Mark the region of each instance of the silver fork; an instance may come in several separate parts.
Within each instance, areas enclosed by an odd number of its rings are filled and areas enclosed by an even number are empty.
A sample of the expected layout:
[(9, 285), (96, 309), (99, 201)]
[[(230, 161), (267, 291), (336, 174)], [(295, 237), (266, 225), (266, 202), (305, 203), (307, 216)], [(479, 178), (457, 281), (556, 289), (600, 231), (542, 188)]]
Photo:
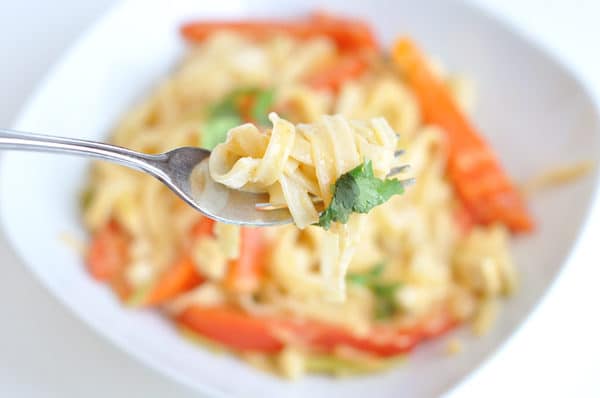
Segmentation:
[[(205, 215), (220, 222), (243, 225), (260, 226), (268, 226), (292, 223), (289, 211), (284, 207), (268, 208), (268, 195), (249, 193), (232, 189), (213, 181), (208, 172), (208, 159), (211, 151), (195, 147), (182, 147), (157, 155), (151, 155), (104, 143), (85, 140), (28, 133), (5, 129), (0, 129), (0, 149), (21, 150), (60, 153), (90, 157), (109, 161), (142, 171), (155, 177), (190, 205)], [(390, 176), (404, 170), (408, 166), (401, 166), (392, 170)], [(411, 180), (404, 180), (406, 185)], [(402, 152), (397, 152), (398, 157)]]

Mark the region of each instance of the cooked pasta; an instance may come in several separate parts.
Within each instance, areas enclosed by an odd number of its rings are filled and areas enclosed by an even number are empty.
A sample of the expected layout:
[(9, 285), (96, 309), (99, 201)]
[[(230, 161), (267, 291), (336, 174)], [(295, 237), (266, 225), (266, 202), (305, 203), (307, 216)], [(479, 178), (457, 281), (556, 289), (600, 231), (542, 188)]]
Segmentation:
[[(349, 120), (340, 115), (332, 116), (321, 116), (316, 123), (294, 125), (272, 112), (269, 117), (273, 125), (271, 130), (265, 133), (260, 132), (253, 124), (242, 125), (229, 131), (226, 142), (217, 146), (211, 154), (209, 166), (211, 176), (214, 180), (231, 188), (258, 193), (269, 193), (271, 206), (288, 206), (296, 227), (302, 229), (319, 222), (319, 214), (314, 199), (324, 202), (325, 206), (330, 204), (332, 197), (331, 187), (340, 177), (365, 161), (372, 161), (375, 177), (385, 178), (394, 164), (394, 151), (397, 147), (397, 136), (384, 118), (373, 118), (367, 121)], [(330, 298), (342, 301), (345, 296), (345, 275), (360, 235), (360, 229), (365, 217), (354, 214), (347, 224), (336, 223), (323, 238), (326, 243), (320, 253), (320, 266), (326, 285), (320, 289)]]
[[(480, 334), (490, 327), (501, 298), (514, 293), (519, 277), (510, 255), (509, 234), (532, 226), (509, 182), (485, 142), (472, 131), (465, 114), (473, 98), (471, 86), (440, 68), (435, 73), (410, 44), (400, 41), (390, 57), (382, 51), (365, 23), (317, 14), (305, 20), (269, 24), (249, 22), (226, 24), (197, 22), (182, 27), (190, 48), (180, 65), (142, 102), (126, 113), (113, 133), (112, 143), (144, 152), (157, 153), (181, 146), (203, 146), (213, 150), (209, 165), (213, 179), (232, 188), (269, 194), (271, 205), (288, 207), (296, 224), (260, 229), (219, 224), (200, 215), (153, 178), (107, 163), (94, 163), (84, 197), (83, 221), (93, 237), (86, 256), (91, 275), (109, 284), (128, 305), (158, 308), (187, 334), (217, 344), (255, 365), (294, 379), (307, 372), (350, 374), (384, 369), (424, 339), (432, 338), (464, 322), (475, 322), (474, 330)], [(395, 163), (394, 151), (406, 150), (400, 161), (411, 166), (402, 178), (415, 178), (416, 184), (365, 214), (352, 214), (346, 224), (333, 221), (328, 231), (317, 225), (335, 199), (331, 186), (359, 165), (370, 163), (376, 177), (383, 180)], [(487, 186), (479, 179), (464, 180), (464, 175), (480, 175), (478, 167), (485, 168)], [(511, 202), (497, 201), (497, 193)]]

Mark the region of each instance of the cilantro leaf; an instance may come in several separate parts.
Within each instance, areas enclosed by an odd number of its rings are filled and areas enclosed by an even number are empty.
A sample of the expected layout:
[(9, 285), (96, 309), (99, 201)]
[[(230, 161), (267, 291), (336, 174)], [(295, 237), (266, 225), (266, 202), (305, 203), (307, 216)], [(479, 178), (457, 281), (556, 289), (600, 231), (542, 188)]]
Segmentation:
[(252, 106), (250, 110), (250, 116), (258, 125), (267, 126), (269, 122), (267, 115), (274, 101), (274, 92), (271, 88), (265, 90), (251, 87), (238, 89), (231, 92), (212, 108), (202, 129), (201, 143), (203, 148), (211, 150), (217, 145), (225, 141), (227, 137), (227, 133), (230, 129), (239, 125), (246, 121), (242, 116), (240, 108), (240, 104), (243, 98), (252, 97)]
[(396, 291), (401, 287), (401, 282), (396, 282), (386, 283), (380, 282), (372, 285), (371, 290), (376, 298), (374, 306), (374, 311), (375, 319), (380, 320), (386, 319), (392, 317), (396, 312), (398, 308), (397, 307), (395, 296)]
[(363, 273), (348, 274), (347, 277), (348, 282), (363, 286), (369, 289), (375, 298), (373, 311), (375, 319), (382, 320), (390, 318), (398, 311), (398, 307), (396, 303), (395, 293), (403, 285), (399, 282), (389, 282), (381, 280), (381, 277), (385, 268), (385, 264), (379, 263), (368, 271)]
[(394, 301), (389, 299), (380, 299), (375, 301), (374, 308), (374, 316), (376, 320), (383, 320), (391, 318), (395, 314), (397, 309), (396, 305)]
[(256, 94), (253, 106), (251, 110), (251, 115), (258, 125), (264, 126), (268, 126), (270, 123), (268, 116), (269, 111), (273, 104), (274, 100), (274, 90), (270, 89), (260, 91)]
[(324, 228), (329, 229), (332, 222), (346, 223), (351, 213), (367, 213), (373, 208), (385, 202), (392, 196), (396, 194), (402, 194), (404, 190), (402, 185), (397, 179), (387, 179), (383, 180), (374, 176), (371, 160), (367, 161), (341, 176), (332, 188), (333, 197), (331, 202), (325, 211), (321, 213), (318, 224)]
[(333, 198), (327, 209), (320, 215), (318, 225), (319, 225), (326, 229), (330, 228), (331, 222), (336, 221), (342, 223), (347, 223), (350, 213), (351, 215), (355, 200), (360, 193), (360, 188), (353, 177), (348, 173), (340, 177), (332, 188)]
[(368, 286), (372, 284), (376, 279), (380, 277), (383, 272), (385, 267), (385, 263), (377, 263), (373, 268), (368, 271), (364, 273), (349, 273), (346, 278), (351, 283), (359, 285)]
[(393, 297), (397, 289), (401, 286), (401, 282), (392, 282), (388, 283), (378, 282), (379, 283), (374, 283), (371, 287), (374, 294), (379, 298), (388, 298)]
[(210, 150), (214, 149), (219, 144), (226, 141), (228, 130), (241, 124), (241, 119), (236, 115), (227, 115), (225, 114), (221, 116), (216, 116), (209, 119), (207, 121), (204, 125), (202, 131), (201, 143), (203, 148)]

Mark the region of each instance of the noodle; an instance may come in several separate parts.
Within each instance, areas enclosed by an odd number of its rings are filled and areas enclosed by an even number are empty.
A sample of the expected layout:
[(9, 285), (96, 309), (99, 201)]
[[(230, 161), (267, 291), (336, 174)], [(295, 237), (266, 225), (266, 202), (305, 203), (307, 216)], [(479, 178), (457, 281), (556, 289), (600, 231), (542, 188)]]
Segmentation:
[[(210, 131), (218, 104), (240, 92), (273, 91), (268, 127), (240, 112), (225, 115), (239, 121), (210, 157), (210, 172), (215, 180), (234, 189), (268, 193), (272, 205), (287, 205), (296, 224), (257, 230), (218, 224), (205, 232), (196, 232), (205, 219), (152, 178), (111, 164), (94, 164), (88, 182), (82, 218), (87, 229), (95, 237), (109, 225), (118, 225), (128, 244), (119, 276), (108, 280), (126, 299), (141, 294), (156, 287), (182, 257), (189, 258), (196, 276), (191, 285), (158, 303), (179, 323), (202, 334), (187, 312), (193, 307), (216, 311), (223, 308), (243, 326), (249, 318), (258, 329), (269, 321), (289, 328), (258, 339), (267, 352), (246, 348), (250, 338), (238, 343), (212, 334), (204, 337), (224, 344), (244, 358), (293, 378), (312, 370), (334, 373), (345, 365), (323, 356), (323, 351), (339, 359), (340, 347), (311, 346), (306, 340), (321, 330), (335, 330), (334, 336), (343, 335), (348, 348), (383, 363), (378, 353), (405, 353), (422, 338), (433, 337), (457, 323), (476, 320), (474, 328), (480, 334), (491, 326), (499, 298), (513, 293), (518, 277), (510, 255), (508, 230), (499, 225), (464, 228), (455, 217), (460, 203), (446, 174), (447, 144), (440, 128), (424, 124), (420, 106), (401, 75), (386, 62), (384, 54), (372, 54), (366, 72), (342, 83), (338, 90), (322, 91), (307, 83), (309, 78), (342, 57), (334, 41), (325, 37), (298, 38), (279, 33), (258, 39), (226, 30), (212, 34), (191, 48), (180, 65), (141, 103), (125, 114), (112, 136), (113, 143), (147, 153), (161, 153), (177, 147), (202, 145)], [(416, 178), (416, 185), (365, 214), (351, 214), (347, 224), (333, 222), (329, 230), (312, 225), (320, 220), (320, 211), (333, 201), (331, 186), (352, 169), (370, 160), (375, 176), (383, 179), (395, 164), (394, 150), (405, 149), (401, 162), (411, 166), (405, 177)], [(472, 100), (470, 85), (444, 75), (458, 102), (470, 108)], [(231, 283), (232, 278), (246, 278), (240, 283)], [(409, 331), (421, 329), (417, 338)], [(246, 335), (242, 329), (232, 334)]]
[[(341, 116), (321, 116), (316, 123), (295, 126), (272, 113), (269, 117), (274, 126), (265, 135), (252, 125), (244, 125), (230, 130), (226, 142), (217, 146), (211, 155), (209, 166), (212, 179), (231, 188), (261, 193), (275, 193), (271, 199), (271, 204), (280, 204), (282, 195), (297, 227), (302, 229), (319, 222), (319, 215), (311, 195), (328, 205), (331, 201), (331, 187), (340, 176), (367, 160), (374, 159), (374, 172), (379, 177), (385, 177), (392, 168), (397, 140), (395, 133), (383, 118), (374, 118), (367, 122), (351, 121)], [(341, 300), (345, 297), (345, 275), (358, 241), (360, 226), (365, 221), (362, 216), (354, 215), (347, 225), (336, 224), (324, 237), (325, 242), (321, 257), (321, 272), (326, 283), (322, 290), (332, 299)], [(300, 160), (312, 173), (305, 173), (298, 167)]]

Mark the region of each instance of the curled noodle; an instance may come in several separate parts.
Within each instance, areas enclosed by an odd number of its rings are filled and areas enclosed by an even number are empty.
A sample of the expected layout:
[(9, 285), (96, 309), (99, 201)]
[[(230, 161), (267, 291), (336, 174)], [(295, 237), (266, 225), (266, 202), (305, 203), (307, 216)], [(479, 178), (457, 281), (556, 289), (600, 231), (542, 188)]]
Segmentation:
[[(320, 221), (316, 202), (322, 201), (326, 207), (331, 202), (331, 187), (342, 175), (368, 160), (372, 161), (375, 176), (382, 178), (388, 174), (394, 163), (394, 151), (397, 145), (397, 136), (384, 118), (373, 118), (365, 121), (349, 120), (341, 115), (321, 116), (315, 123), (294, 125), (271, 112), (269, 118), (274, 126), (269, 131), (263, 132), (253, 125), (246, 124), (230, 130), (226, 142), (217, 146), (210, 157), (209, 166), (211, 175), (214, 180), (231, 188), (258, 193), (269, 193), (271, 204), (287, 206), (297, 227), (303, 229)], [(322, 251), (321, 268), (326, 295), (335, 300), (342, 300), (345, 295), (345, 274), (356, 246), (363, 217), (352, 215), (347, 225), (335, 224), (324, 237), (328, 249)]]

